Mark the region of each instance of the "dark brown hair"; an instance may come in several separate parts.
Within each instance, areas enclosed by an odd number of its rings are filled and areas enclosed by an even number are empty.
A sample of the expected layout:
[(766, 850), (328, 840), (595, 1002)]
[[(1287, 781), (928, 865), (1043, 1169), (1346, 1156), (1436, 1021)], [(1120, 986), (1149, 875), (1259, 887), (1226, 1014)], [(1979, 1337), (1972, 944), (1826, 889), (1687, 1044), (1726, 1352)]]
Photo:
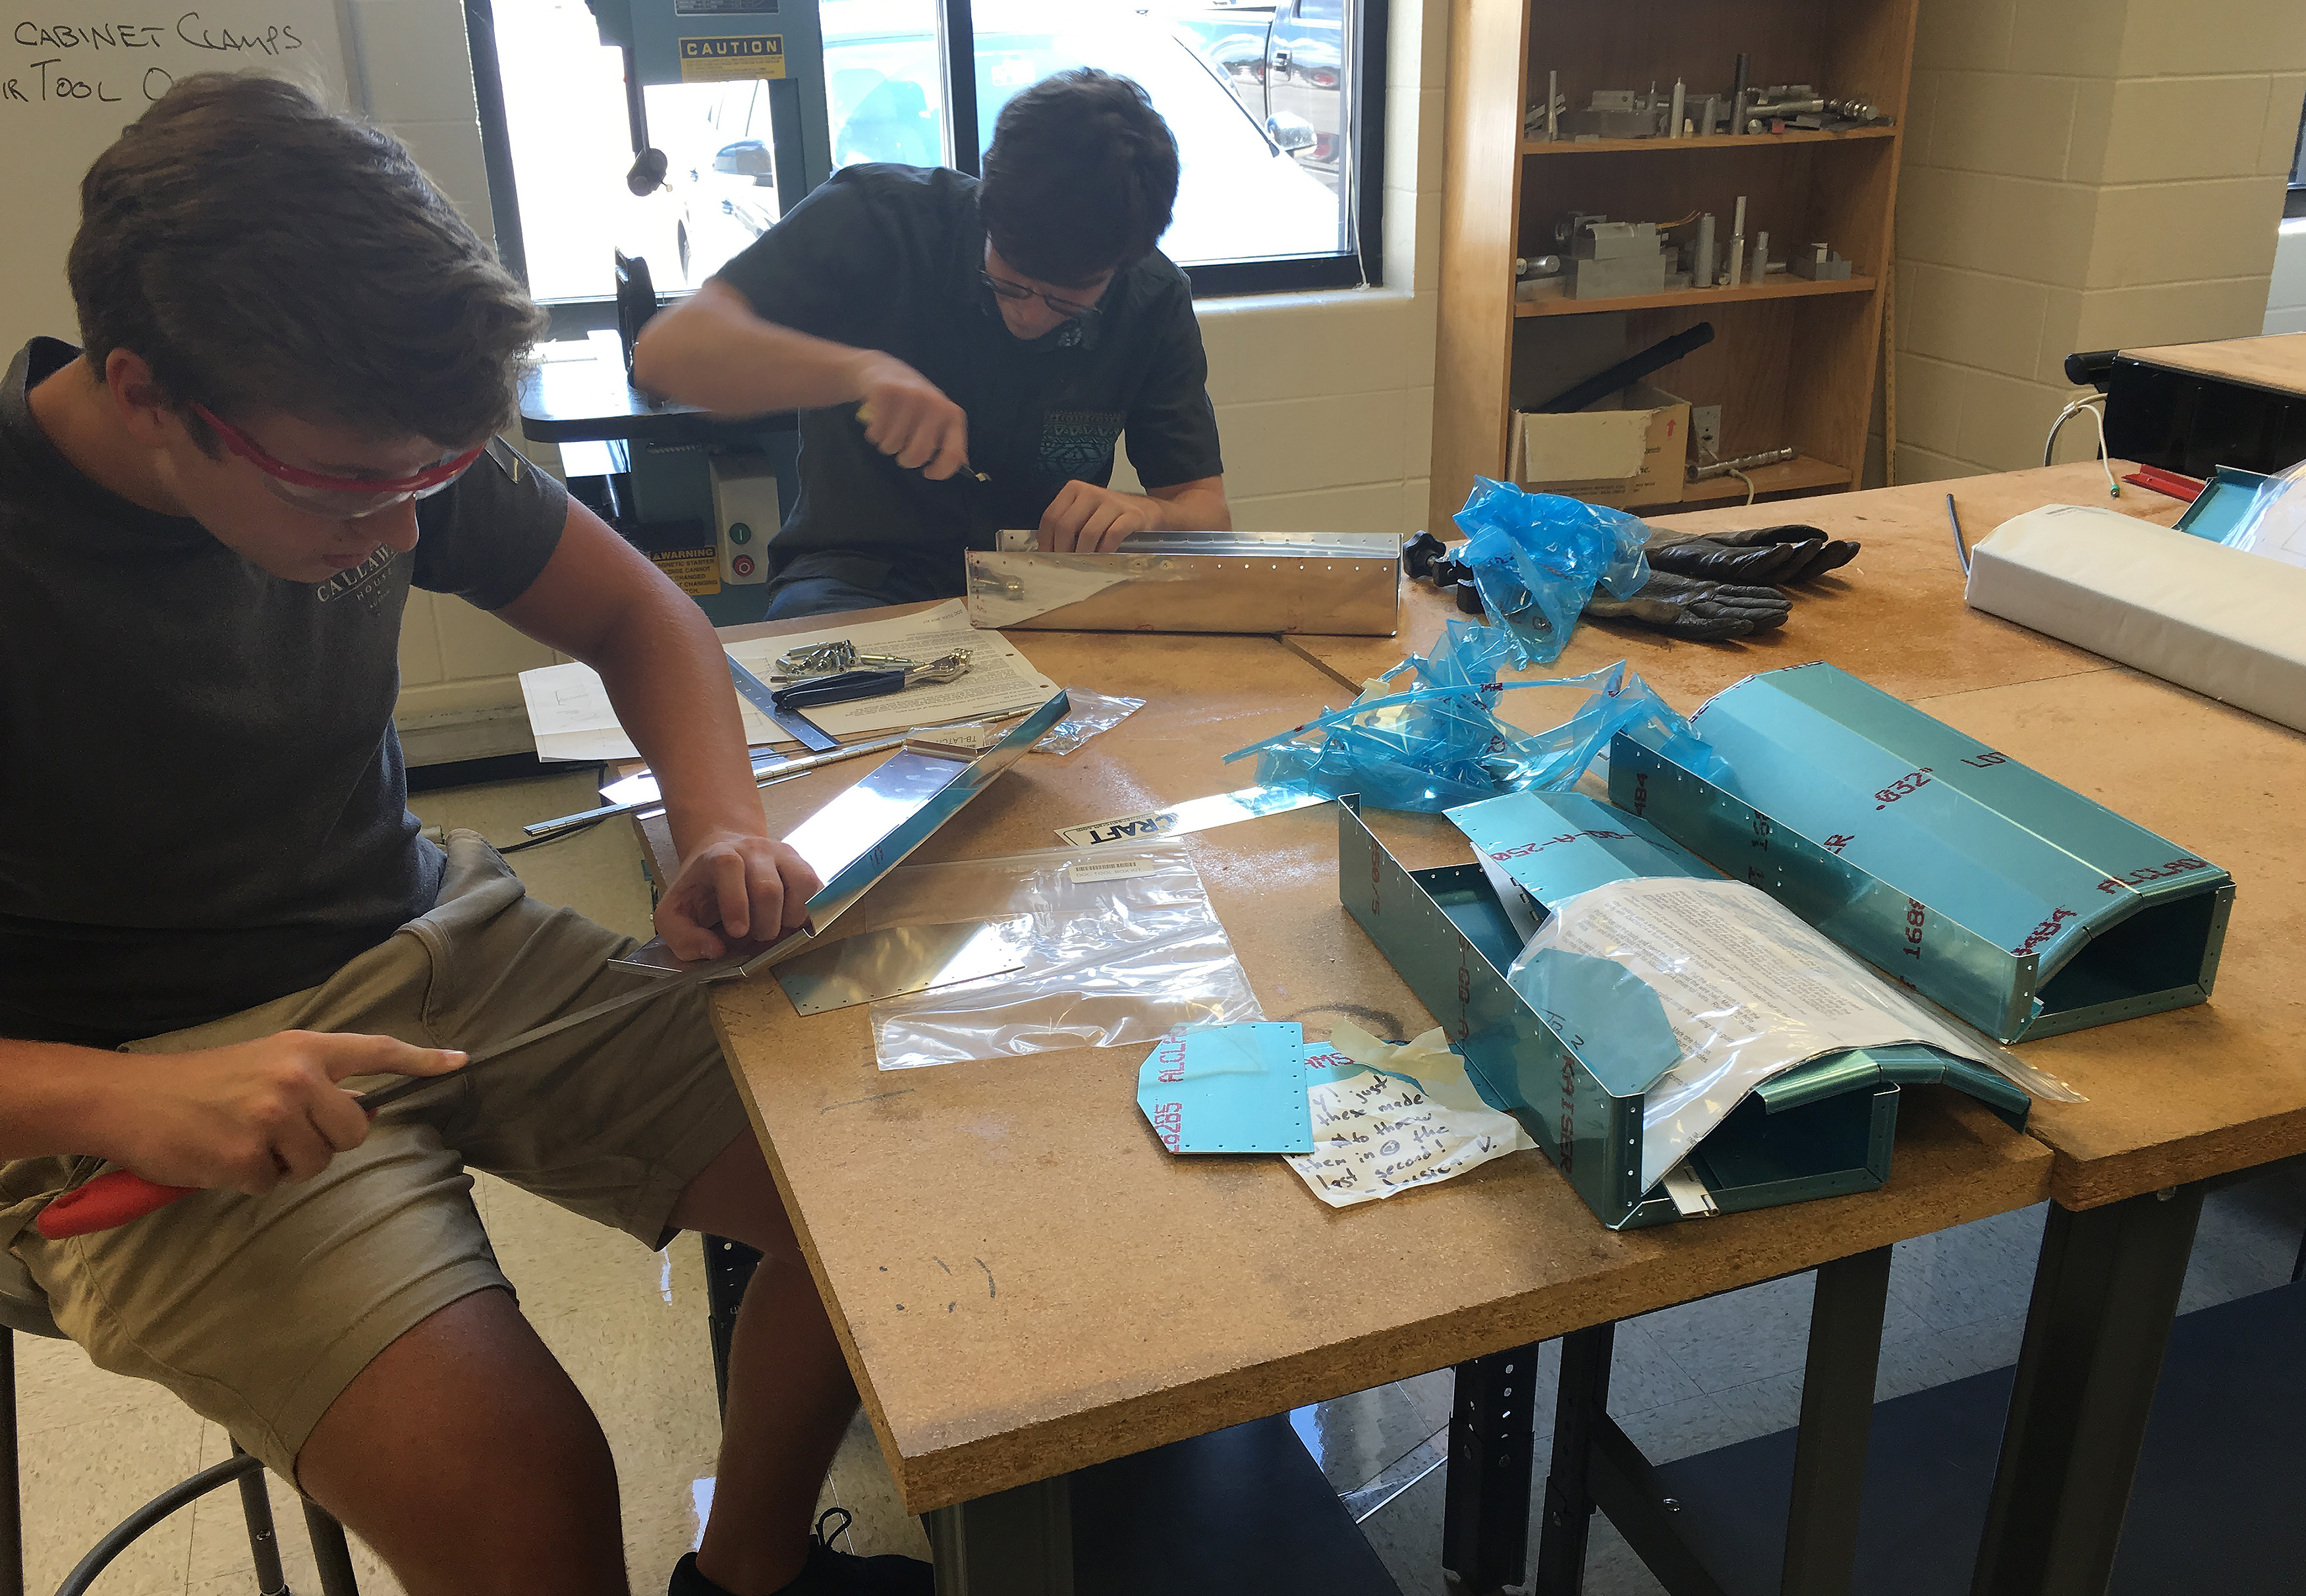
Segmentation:
[(302, 89), (271, 77), (205, 73), (179, 81), (95, 161), (81, 183), (81, 219), (67, 263), (87, 358), (98, 371), (114, 347), (141, 354), (175, 404), (200, 403), (226, 418), (259, 407), (346, 425), (381, 439), (422, 437), (448, 447), (472, 443), (509, 419), (525, 354), (543, 329), (544, 317), (394, 137), (327, 110)]
[(1171, 222), (1179, 176), (1179, 158), (1174, 138), (1142, 89), (1130, 80), (1085, 67), (1055, 74), (1017, 94), (1002, 108), (983, 166), (978, 211), (995, 251), (1016, 269), (1046, 282), (1080, 286), (1109, 269), (1126, 266), (1151, 252)]

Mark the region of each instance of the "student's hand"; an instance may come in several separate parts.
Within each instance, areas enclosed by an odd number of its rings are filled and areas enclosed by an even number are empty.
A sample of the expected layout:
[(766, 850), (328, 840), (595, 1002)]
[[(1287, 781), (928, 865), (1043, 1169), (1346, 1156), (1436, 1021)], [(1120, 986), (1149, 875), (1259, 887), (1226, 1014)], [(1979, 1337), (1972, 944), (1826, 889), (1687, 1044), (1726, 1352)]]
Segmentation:
[(1093, 553), (1111, 552), (1131, 533), (1156, 529), (1160, 524), (1160, 508), (1156, 501), (1076, 480), (1067, 482), (1052, 501), (1039, 523), (1039, 548), (1045, 551)]
[(790, 846), (761, 836), (722, 831), (711, 833), (686, 857), (654, 913), (655, 928), (675, 954), (683, 960), (714, 959), (727, 951), (729, 942), (767, 941), (802, 924), (807, 917), (807, 901), (823, 884), (810, 866)]
[(434, 1076), (463, 1067), (464, 1053), (421, 1047), (387, 1036), (287, 1031), (244, 1043), (179, 1054), (124, 1055), (107, 1083), (113, 1098), (100, 1111), (102, 1156), (158, 1183), (177, 1186), (231, 1188), (260, 1196), (284, 1181), (306, 1180), (324, 1168), (335, 1155), (363, 1142), (371, 1123), (354, 1096), (335, 1084), (346, 1077), (379, 1074)]
[(907, 469), (919, 468), (929, 480), (944, 480), (961, 469), (967, 459), (967, 422), (964, 411), (913, 367), (888, 354), (867, 351), (858, 375), (858, 417), (870, 443)]

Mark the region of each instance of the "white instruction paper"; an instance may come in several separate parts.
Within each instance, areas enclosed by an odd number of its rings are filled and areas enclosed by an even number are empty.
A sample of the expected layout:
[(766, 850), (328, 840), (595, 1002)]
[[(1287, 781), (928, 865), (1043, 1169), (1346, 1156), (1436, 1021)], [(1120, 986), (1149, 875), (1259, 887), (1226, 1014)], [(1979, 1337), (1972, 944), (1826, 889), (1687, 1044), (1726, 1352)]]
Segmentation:
[[(956, 598), (924, 610), (890, 619), (838, 624), (817, 630), (725, 644), (726, 652), (767, 683), (779, 656), (787, 651), (847, 638), (859, 652), (926, 662), (960, 648), (970, 652), (970, 670), (952, 683), (923, 685), (884, 696), (807, 708), (807, 717), (836, 738), (996, 715), (1039, 706), (1058, 690), (1003, 635), (972, 628), (963, 602)], [(584, 663), (569, 663), (523, 671), (520, 680), (539, 758), (603, 762), (637, 757), (637, 750), (619, 724), (599, 676)], [(796, 741), (741, 698), (739, 704), (748, 743), (755, 746)]]
[(1365, 1071), (1342, 1080), (1314, 1085), (1307, 1089), (1316, 1148), (1311, 1154), (1288, 1156), (1285, 1161), (1317, 1197), (1333, 1208), (1351, 1207), (1448, 1179), (1498, 1157), (1534, 1145), (1512, 1117), (1486, 1107), (1453, 1108), (1430, 1098), (1417, 1085), (1395, 1076)]
[(1758, 1084), (1806, 1060), (1853, 1048), (1919, 1042), (2001, 1071), (1995, 1049), (1938, 1020), (1755, 887), (1744, 883), (1647, 876), (1610, 883), (1563, 901), (1530, 942), (1530, 952), (1550, 947), (1611, 960), (1638, 977), (1657, 994), (1681, 1049), (1681, 1061), (1648, 1088), (1644, 1100), (1642, 1179), (1644, 1191), (1658, 1182)]

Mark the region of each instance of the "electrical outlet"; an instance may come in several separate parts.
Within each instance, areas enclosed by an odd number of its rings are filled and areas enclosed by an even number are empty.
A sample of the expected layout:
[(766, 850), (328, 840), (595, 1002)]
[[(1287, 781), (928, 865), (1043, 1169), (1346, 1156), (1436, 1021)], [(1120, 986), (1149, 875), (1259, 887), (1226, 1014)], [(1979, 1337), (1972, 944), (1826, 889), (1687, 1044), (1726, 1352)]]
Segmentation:
[(1709, 458), (1718, 458), (1720, 452), (1721, 417), (1721, 405), (1693, 405), (1691, 415), (1691, 437), (1701, 454)]

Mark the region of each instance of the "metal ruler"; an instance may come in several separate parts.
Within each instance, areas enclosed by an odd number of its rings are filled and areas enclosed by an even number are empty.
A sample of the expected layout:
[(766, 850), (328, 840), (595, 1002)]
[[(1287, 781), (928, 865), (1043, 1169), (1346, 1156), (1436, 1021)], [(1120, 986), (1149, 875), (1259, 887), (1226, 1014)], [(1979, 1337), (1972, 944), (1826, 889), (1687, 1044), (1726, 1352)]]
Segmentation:
[(799, 712), (783, 709), (775, 703), (773, 689), (747, 668), (723, 651), (738, 694), (813, 754), (825, 752), (839, 747), (838, 741)]

